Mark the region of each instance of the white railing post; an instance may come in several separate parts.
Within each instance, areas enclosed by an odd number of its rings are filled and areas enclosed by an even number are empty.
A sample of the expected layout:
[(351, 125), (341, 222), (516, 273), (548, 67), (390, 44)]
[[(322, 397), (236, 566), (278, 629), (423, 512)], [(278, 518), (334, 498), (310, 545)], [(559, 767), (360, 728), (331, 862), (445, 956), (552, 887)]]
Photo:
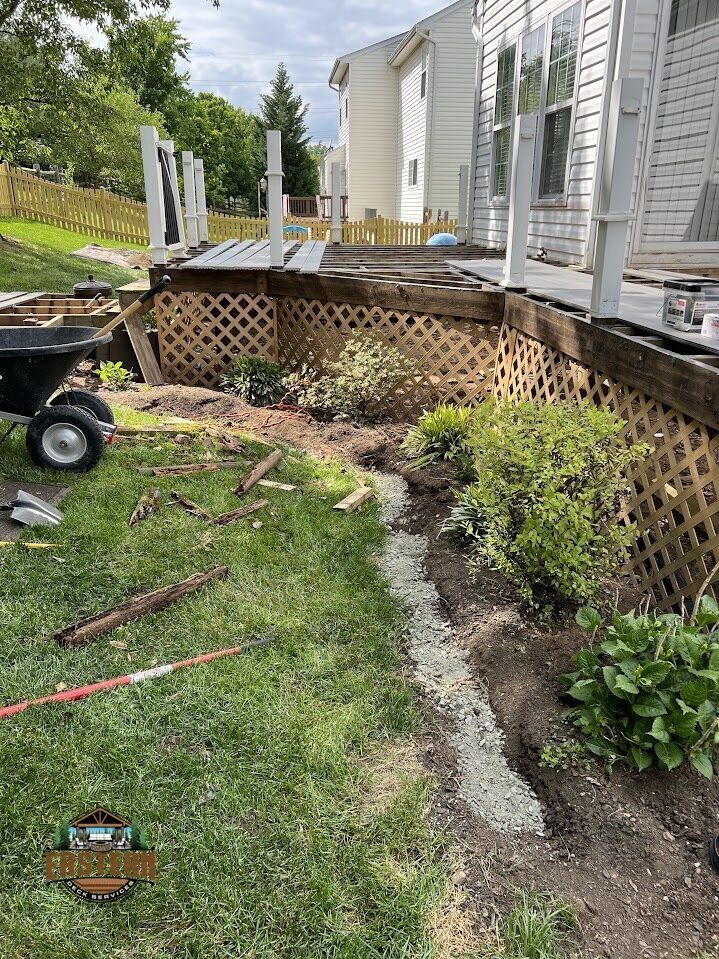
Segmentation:
[(267, 130), (267, 201), (269, 225), (270, 255), (270, 266), (283, 268), (283, 201), (282, 186), (283, 178), (281, 152), (281, 132), (277, 130)]
[(341, 221), (341, 197), (340, 166), (340, 162), (332, 162), (331, 167), (331, 218), (332, 222), (331, 233), (331, 243), (336, 244), (341, 243), (342, 234)]
[(467, 240), (467, 220), (468, 198), (469, 176), (469, 168), (467, 164), (462, 164), (459, 168), (458, 207), (457, 234), (457, 240), (459, 244), (466, 244)]
[(592, 218), (598, 222), (595, 251), (590, 312), (593, 318), (618, 318), (623, 273), (625, 261), (628, 224), (632, 217), (631, 206), (634, 171), (644, 82), (641, 78), (623, 77), (613, 81), (599, 200), (599, 212)]
[(512, 153), (508, 232), (505, 266), (502, 285), (512, 289), (523, 289), (525, 285), (525, 269), (527, 252), (529, 220), (532, 191), (533, 168), (536, 133), (536, 115), (524, 114), (517, 117), (515, 124)]
[(204, 163), (202, 158), (194, 158), (194, 173), (199, 239), (200, 243), (207, 243), (209, 240), (206, 198), (204, 174)]
[(182, 159), (185, 202), (185, 216), (189, 248), (196, 248), (199, 244), (199, 228), (197, 210), (194, 164), (194, 159), (192, 151), (182, 151)]
[(157, 265), (165, 265), (168, 259), (168, 248), (166, 244), (163, 195), (158, 153), (159, 140), (156, 129), (152, 126), (142, 125), (140, 131), (148, 226), (152, 264)]

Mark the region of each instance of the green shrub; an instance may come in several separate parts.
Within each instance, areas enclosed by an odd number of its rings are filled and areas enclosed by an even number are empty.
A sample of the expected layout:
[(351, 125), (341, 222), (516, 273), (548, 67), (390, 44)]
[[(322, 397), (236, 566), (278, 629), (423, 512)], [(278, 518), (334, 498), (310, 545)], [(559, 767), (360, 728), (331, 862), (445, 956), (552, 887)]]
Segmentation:
[[(580, 703), (564, 713), (583, 733), (589, 750), (607, 760), (610, 765), (621, 758), (640, 771), (656, 764), (670, 771), (687, 759), (704, 776), (711, 779), (719, 736), (719, 634), (712, 629), (719, 621), (719, 608), (713, 599), (703, 595), (692, 618), (654, 612), (615, 614), (598, 647), (583, 648), (575, 657), (576, 670), (559, 678), (567, 685), (566, 696)], [(599, 612), (586, 607), (577, 613), (577, 623), (592, 633), (592, 641), (603, 626)]]
[(278, 402), (284, 396), (283, 378), (285, 373), (278, 364), (256, 357), (237, 357), (221, 378), (221, 384), (224, 391), (240, 397), (252, 406), (264, 406)]
[(381, 419), (383, 414), (382, 405), (394, 388), (407, 374), (406, 365), (403, 354), (397, 349), (389, 346), (380, 339), (366, 333), (356, 332), (351, 335), (342, 351), (336, 360), (327, 364), (327, 373), (300, 389), (298, 399), (301, 405), (313, 412), (321, 415), (342, 414), (362, 420)]
[(538, 406), (528, 402), (518, 404), (486, 402), (476, 409), (472, 442), (476, 480), (461, 494), (445, 528), (461, 533), (471, 544), (474, 562), (486, 564), (504, 573), (518, 585), (522, 598), (535, 605), (563, 599), (588, 602), (598, 591), (601, 579), (613, 571), (618, 556), (632, 539), (632, 529), (614, 521), (620, 508), (626, 470), (646, 453), (647, 446), (628, 447), (619, 435), (623, 424), (609, 412), (586, 404), (561, 403)]
[(433, 409), (422, 414), (416, 426), (411, 428), (401, 447), (411, 460), (415, 468), (420, 468), (428, 463), (441, 460), (445, 461), (466, 460), (470, 454), (470, 436), (473, 425), (475, 412), (473, 408), (456, 406), (449, 404), (439, 404)]
[(93, 371), (99, 378), (101, 382), (107, 389), (118, 391), (127, 389), (136, 377), (134, 372), (125, 368), (121, 361), (100, 361), (99, 368)]

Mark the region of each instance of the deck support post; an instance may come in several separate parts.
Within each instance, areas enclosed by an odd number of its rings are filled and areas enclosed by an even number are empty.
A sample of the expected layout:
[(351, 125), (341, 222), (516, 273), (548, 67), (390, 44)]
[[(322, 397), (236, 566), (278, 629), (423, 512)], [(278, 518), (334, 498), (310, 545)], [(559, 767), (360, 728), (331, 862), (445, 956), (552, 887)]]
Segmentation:
[(182, 155), (185, 207), (185, 216), (188, 244), (189, 248), (196, 248), (199, 244), (199, 227), (197, 209), (194, 162), (194, 157), (192, 151), (183, 151)]
[(168, 248), (166, 243), (164, 209), (161, 176), (158, 154), (159, 138), (154, 126), (140, 125), (140, 134), (148, 225), (152, 264), (157, 265), (165, 265), (168, 261)]
[(644, 81), (636, 77), (624, 77), (613, 80), (599, 199), (599, 212), (592, 218), (598, 222), (596, 241), (590, 310), (593, 318), (611, 318), (619, 316), (621, 287), (626, 254), (627, 228), (632, 215), (631, 210), (632, 190)]
[(469, 175), (469, 166), (463, 163), (459, 168), (458, 201), (458, 209), (457, 238), (458, 244), (466, 244), (467, 240), (467, 221), (468, 199)]
[(194, 158), (194, 174), (198, 225), (199, 239), (200, 243), (205, 243), (209, 242), (208, 224), (204, 172), (204, 161), (200, 158)]
[(267, 130), (267, 200), (269, 227), (270, 253), (270, 268), (282, 268), (284, 260), (283, 255), (283, 202), (282, 187), (283, 179), (281, 149), (281, 130)]
[(331, 232), (331, 243), (336, 244), (341, 243), (341, 236), (342, 232), (341, 223), (341, 196), (340, 173), (340, 165), (338, 161), (331, 164), (331, 219), (332, 223)]
[(506, 256), (504, 274), (501, 284), (508, 289), (523, 290), (525, 286), (525, 268), (527, 252), (530, 209), (532, 193), (533, 169), (536, 133), (536, 115), (524, 114), (518, 117), (515, 124), (512, 154), (509, 213)]

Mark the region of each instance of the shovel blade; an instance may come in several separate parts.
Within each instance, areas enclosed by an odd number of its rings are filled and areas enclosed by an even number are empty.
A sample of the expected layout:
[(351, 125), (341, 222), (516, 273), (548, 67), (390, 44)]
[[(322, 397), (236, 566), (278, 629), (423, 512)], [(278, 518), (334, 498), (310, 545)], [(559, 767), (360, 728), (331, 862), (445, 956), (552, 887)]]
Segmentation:
[(20, 489), (15, 497), (14, 506), (10, 514), (11, 518), (26, 525), (59, 526), (63, 517), (62, 513), (49, 503)]

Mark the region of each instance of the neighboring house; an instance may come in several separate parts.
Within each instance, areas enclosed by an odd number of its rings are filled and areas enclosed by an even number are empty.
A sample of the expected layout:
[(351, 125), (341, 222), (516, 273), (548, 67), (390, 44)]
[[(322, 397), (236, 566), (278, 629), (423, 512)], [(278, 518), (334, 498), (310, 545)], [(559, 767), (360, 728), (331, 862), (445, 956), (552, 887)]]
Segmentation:
[[(534, 256), (542, 247), (550, 260), (592, 266), (601, 159), (606, 136), (612, 65), (616, 58), (623, 4), (617, 0), (476, 0), (474, 21), (478, 44), (478, 75), (470, 211), (470, 236), (475, 243), (502, 248), (506, 243), (512, 135), (518, 113), (537, 115), (533, 196), (529, 233), (529, 253)], [(631, 265), (719, 266), (719, 0), (639, 0), (626, 74), (644, 79), (644, 99), (635, 165), (632, 208), (635, 214), (629, 229), (628, 260)]]
[(329, 82), (339, 90), (339, 148), (344, 148), (350, 220), (373, 214), (421, 223), (427, 210), (457, 216), (459, 166), (470, 162), (473, 120), (476, 47), (471, 31), (472, 0), (461, 0), (416, 23), (406, 34), (396, 36), (340, 57), (334, 63)]
[(339, 163), (340, 167), (340, 193), (345, 196), (347, 192), (346, 153), (346, 148), (344, 144), (334, 148), (329, 149), (319, 165), (320, 185), (320, 194), (327, 196), (331, 196), (331, 170), (333, 163)]

